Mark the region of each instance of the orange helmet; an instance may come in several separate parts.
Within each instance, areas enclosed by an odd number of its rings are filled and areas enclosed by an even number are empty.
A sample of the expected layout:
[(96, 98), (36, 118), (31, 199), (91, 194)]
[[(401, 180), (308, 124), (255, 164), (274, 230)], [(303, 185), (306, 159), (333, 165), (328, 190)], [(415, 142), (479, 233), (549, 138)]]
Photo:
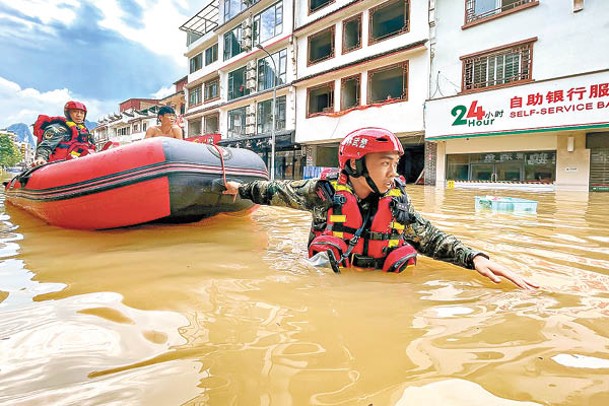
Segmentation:
[(64, 113), (65, 117), (71, 119), (69, 115), (69, 110), (81, 110), (85, 112), (85, 116), (86, 118), (87, 109), (84, 103), (77, 101), (73, 101), (71, 100), (66, 103), (64, 107)]
[(404, 154), (403, 148), (397, 136), (390, 131), (381, 128), (369, 127), (360, 129), (350, 132), (341, 142), (339, 148), (339, 165), (340, 169), (344, 169), (348, 167), (348, 161), (352, 159), (362, 159), (366, 154), (378, 152), (397, 152), (400, 156)]

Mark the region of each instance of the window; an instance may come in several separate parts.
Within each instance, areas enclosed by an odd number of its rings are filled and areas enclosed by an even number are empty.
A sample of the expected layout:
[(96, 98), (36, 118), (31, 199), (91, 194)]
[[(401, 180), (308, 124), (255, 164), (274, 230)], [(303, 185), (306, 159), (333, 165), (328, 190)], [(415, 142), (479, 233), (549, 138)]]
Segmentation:
[(200, 85), (193, 88), (189, 89), (189, 106), (191, 107), (199, 105), (202, 103), (202, 86)]
[[(268, 133), (271, 131), (272, 123), (272, 98), (258, 103), (257, 106), (257, 133)], [(276, 98), (276, 103), (275, 130), (284, 130), (286, 127), (286, 96)]]
[(213, 114), (205, 116), (204, 117), (204, 124), (205, 134), (208, 134), (219, 133), (219, 114), (217, 113), (218, 114)]
[(312, 64), (334, 57), (334, 26), (333, 26), (325, 30), (310, 36), (308, 39), (308, 65)]
[(508, 14), (514, 11), (518, 11), (531, 6), (535, 6), (539, 4), (539, 0), (466, 0), (465, 25), (470, 24), (482, 20), (486, 20), (496, 16)]
[(341, 79), (341, 110), (346, 110), (350, 108), (358, 106), (360, 103), (360, 75), (357, 75)]
[(138, 125), (137, 123), (133, 125), (133, 132), (135, 133), (139, 132), (139, 123)]
[(192, 73), (202, 68), (202, 54), (200, 53), (194, 57), (190, 59), (190, 73)]
[(309, 0), (309, 13), (312, 13), (334, 2), (334, 0)]
[(470, 181), (505, 182), (546, 183), (553, 183), (556, 178), (556, 151), (530, 151), (526, 152), (496, 152), (468, 154), (447, 155), (447, 180)]
[(334, 82), (329, 82), (322, 85), (308, 89), (308, 107), (307, 116), (311, 116), (316, 114), (333, 112), (334, 108)]
[(369, 36), (369, 43), (371, 44), (408, 31), (409, 29), (409, 4), (408, 0), (392, 0), (376, 7), (370, 9)]
[(407, 100), (408, 65), (407, 61), (399, 64), (381, 68), (368, 72), (368, 104), (379, 103), (398, 100)]
[(147, 129), (147, 123), (144, 122), (142, 126), (142, 130), (144, 133)]
[(245, 8), (244, 1), (242, 0), (224, 0), (224, 22), (226, 22), (235, 16)]
[(461, 58), (463, 62), (463, 91), (474, 91), (478, 89), (484, 89), (493, 88), (512, 83), (530, 81), (532, 77), (531, 75), (532, 63), (532, 46), (536, 38), (524, 41), (505, 48), (495, 49), (481, 53), (467, 56)]
[(230, 100), (249, 94), (249, 89), (247, 89), (245, 81), (246, 68), (245, 66), (241, 68), (228, 73), (228, 100)]
[(205, 102), (208, 102), (213, 100), (219, 98), (219, 77), (217, 77), (204, 83), (204, 98)]
[(205, 64), (206, 66), (218, 60), (218, 45), (217, 43), (210, 47), (205, 50)]
[(282, 32), (283, 12), (282, 2), (278, 2), (257, 15), (253, 17), (254, 40), (256, 44), (261, 43), (280, 34)]
[(245, 135), (246, 117), (247, 109), (245, 106), (240, 108), (228, 111), (228, 138), (236, 137)]
[(241, 46), (242, 34), (242, 29), (241, 24), (231, 31), (224, 34), (224, 60), (227, 60), (237, 55), (243, 51)]
[(361, 48), (361, 32), (362, 18), (361, 14), (354, 17), (343, 22), (343, 40), (342, 53), (344, 54), (359, 48)]
[(195, 136), (200, 135), (202, 134), (201, 129), (201, 121), (199, 120), (190, 120), (192, 121), (188, 121), (188, 136)]
[[(258, 60), (258, 90), (260, 91), (272, 88), (274, 83), (274, 75), (277, 74), (277, 86), (286, 83), (287, 59), (287, 50), (284, 49), (271, 55), (272, 59), (268, 57)], [(277, 72), (273, 71), (277, 66)]]

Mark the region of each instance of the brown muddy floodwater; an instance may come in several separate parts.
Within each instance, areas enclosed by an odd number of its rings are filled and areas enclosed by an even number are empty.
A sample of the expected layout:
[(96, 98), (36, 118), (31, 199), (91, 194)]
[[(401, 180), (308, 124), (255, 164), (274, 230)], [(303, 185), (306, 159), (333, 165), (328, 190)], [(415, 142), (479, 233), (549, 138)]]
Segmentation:
[[(0, 194), (0, 404), (5, 405), (374, 405), (609, 405), (609, 215), (607, 194), (448, 190), (410, 186), (414, 205), (441, 228), (453, 233), (543, 286), (537, 293), (523, 292), (506, 283), (495, 285), (471, 271), (420, 257), (417, 267), (400, 274), (346, 271), (337, 276), (326, 268), (315, 268), (305, 261), (309, 214), (287, 209), (263, 207), (246, 216), (219, 216), (203, 222), (185, 225), (155, 225), (108, 231), (84, 232), (51, 227), (12, 206), (6, 207)], [(474, 210), (474, 196), (488, 194), (527, 198), (539, 201), (538, 214), (522, 215)]]

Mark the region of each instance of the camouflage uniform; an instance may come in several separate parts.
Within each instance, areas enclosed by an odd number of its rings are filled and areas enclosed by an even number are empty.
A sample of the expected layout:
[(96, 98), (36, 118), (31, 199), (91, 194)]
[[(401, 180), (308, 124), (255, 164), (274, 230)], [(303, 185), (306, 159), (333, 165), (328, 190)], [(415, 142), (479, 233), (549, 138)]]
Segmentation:
[[(35, 159), (40, 158), (44, 158), (47, 162), (62, 140), (68, 142), (72, 137), (72, 131), (68, 126), (61, 123), (52, 123), (47, 126), (42, 137), (42, 141), (37, 145), (36, 150)], [(90, 145), (93, 150), (95, 145), (93, 136), (84, 125), (75, 125), (80, 134), (79, 138)]]
[[(332, 205), (331, 199), (324, 200), (318, 195), (319, 183), (324, 181), (316, 179), (296, 181), (256, 181), (239, 186), (239, 194), (241, 198), (249, 199), (258, 204), (287, 207), (311, 212), (313, 217), (312, 230), (324, 230), (326, 226), (327, 212)], [(474, 269), (473, 258), (478, 255), (489, 257), (485, 254), (468, 247), (455, 237), (440, 230), (423, 217), (409, 204), (410, 217), (414, 221), (407, 225), (404, 232), (405, 241), (411, 245), (419, 252), (429, 257), (458, 265), (470, 269)], [(369, 198), (358, 202), (363, 213), (369, 204)], [(406, 195), (409, 203), (411, 199)]]

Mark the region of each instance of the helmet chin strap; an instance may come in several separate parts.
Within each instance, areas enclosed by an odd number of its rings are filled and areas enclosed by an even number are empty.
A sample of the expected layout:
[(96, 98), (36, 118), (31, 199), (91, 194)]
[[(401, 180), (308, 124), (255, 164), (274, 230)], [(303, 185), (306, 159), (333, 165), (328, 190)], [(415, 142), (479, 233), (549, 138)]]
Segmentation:
[(348, 164), (344, 167), (345, 172), (350, 176), (356, 178), (363, 176), (366, 180), (367, 184), (372, 190), (375, 193), (380, 195), (381, 194), (378, 188), (374, 182), (369, 175), (366, 165), (365, 161), (365, 157), (355, 160), (355, 164), (356, 168), (354, 169)]

